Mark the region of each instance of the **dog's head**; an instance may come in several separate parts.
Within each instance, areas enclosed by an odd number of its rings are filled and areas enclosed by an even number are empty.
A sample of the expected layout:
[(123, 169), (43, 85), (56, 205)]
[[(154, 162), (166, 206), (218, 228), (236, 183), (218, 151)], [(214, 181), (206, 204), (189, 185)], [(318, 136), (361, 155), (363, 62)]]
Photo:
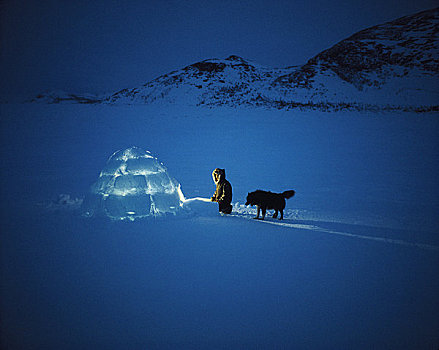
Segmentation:
[(246, 200), (245, 206), (246, 205), (252, 205), (250, 206), (257, 204), (255, 203), (254, 192), (251, 193), (248, 193)]

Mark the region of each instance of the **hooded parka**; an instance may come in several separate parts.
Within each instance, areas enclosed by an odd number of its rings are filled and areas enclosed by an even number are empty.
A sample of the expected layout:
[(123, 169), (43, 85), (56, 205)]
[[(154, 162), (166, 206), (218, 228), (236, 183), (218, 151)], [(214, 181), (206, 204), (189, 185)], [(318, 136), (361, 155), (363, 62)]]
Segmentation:
[(216, 185), (216, 190), (211, 200), (219, 203), (219, 211), (228, 214), (230, 214), (232, 210), (231, 202), (232, 200), (232, 187), (230, 183), (226, 180), (225, 169), (216, 168), (212, 174), (213, 179)]

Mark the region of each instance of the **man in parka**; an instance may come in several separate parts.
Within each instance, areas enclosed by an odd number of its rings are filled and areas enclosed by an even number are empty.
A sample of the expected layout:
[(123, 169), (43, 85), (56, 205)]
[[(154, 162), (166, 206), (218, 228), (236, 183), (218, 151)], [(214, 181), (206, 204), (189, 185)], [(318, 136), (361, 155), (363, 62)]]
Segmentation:
[(232, 210), (232, 204), (231, 206), (232, 196), (232, 187), (230, 183), (226, 179), (225, 173), (225, 169), (216, 168), (212, 174), (213, 179), (216, 185), (216, 191), (210, 201), (219, 202), (219, 211), (226, 214), (230, 214)]

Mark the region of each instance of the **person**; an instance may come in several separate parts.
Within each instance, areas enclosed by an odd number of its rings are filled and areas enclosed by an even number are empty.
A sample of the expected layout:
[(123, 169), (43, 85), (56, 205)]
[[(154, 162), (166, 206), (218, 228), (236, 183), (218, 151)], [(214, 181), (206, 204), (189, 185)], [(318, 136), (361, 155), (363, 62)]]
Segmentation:
[(218, 202), (219, 206), (219, 212), (227, 214), (231, 214), (232, 208), (231, 202), (232, 200), (232, 187), (229, 181), (226, 180), (225, 169), (216, 168), (212, 174), (213, 180), (216, 185), (216, 190), (214, 194), (211, 198), (211, 201)]

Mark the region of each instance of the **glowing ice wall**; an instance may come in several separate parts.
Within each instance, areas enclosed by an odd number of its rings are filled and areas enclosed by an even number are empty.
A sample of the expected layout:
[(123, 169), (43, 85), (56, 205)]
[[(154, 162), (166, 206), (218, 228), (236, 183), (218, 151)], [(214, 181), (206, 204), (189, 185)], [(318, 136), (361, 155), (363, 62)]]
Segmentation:
[(176, 214), (181, 208), (184, 197), (181, 191), (179, 183), (169, 175), (165, 166), (149, 152), (136, 147), (132, 147), (116, 152), (110, 157), (96, 182), (92, 185), (90, 193), (86, 196), (83, 206), (83, 213), (87, 216), (104, 215), (117, 220), (133, 220), (137, 218), (161, 216), (168, 214)]

